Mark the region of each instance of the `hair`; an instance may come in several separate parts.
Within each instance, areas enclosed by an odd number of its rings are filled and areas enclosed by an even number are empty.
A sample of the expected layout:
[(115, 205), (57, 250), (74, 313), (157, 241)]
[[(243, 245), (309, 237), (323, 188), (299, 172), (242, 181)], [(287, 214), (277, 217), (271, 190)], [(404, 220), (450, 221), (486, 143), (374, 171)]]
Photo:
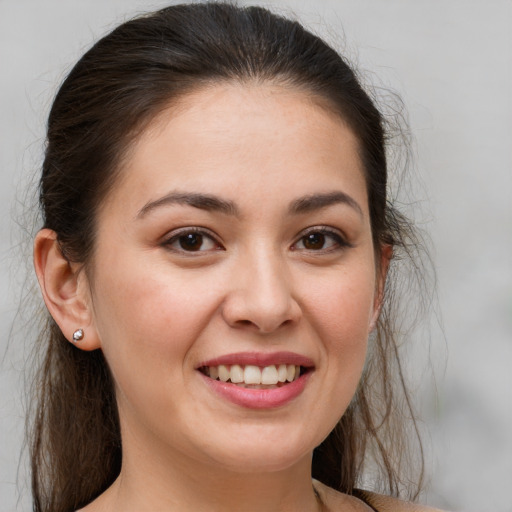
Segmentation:
[[(393, 246), (394, 255), (385, 292), (384, 303), (358, 390), (345, 414), (324, 442), (314, 450), (312, 468), (313, 477), (342, 492), (355, 493), (369, 471), (374, 476), (374, 486), (390, 494), (416, 496), (421, 488), (423, 457), (413, 412), (401, 368), (394, 307), (397, 292), (393, 288), (396, 260), (412, 257), (417, 243), (411, 223), (388, 201), (385, 120), (349, 65), (336, 51), (296, 22), (257, 7), (239, 7), (227, 3), (177, 4), (128, 21), (97, 42), (75, 65), (57, 92), (48, 120), (46, 148), (38, 192), (44, 227), (55, 231), (62, 253), (71, 262), (82, 263), (86, 271), (95, 249), (96, 215), (99, 206), (114, 185), (133, 142), (158, 114), (192, 92), (216, 83), (276, 83), (306, 92), (348, 124), (358, 140), (365, 175), (373, 239), (377, 252), (387, 243)], [(70, 344), (49, 314), (38, 341), (43, 357), (34, 385), (36, 403), (29, 431), (34, 511), (68, 512), (86, 505), (112, 484), (121, 469), (122, 448), (114, 385), (102, 351), (81, 352)], [(412, 454), (406, 449), (410, 423), (419, 443), (418, 478), (413, 477), (404, 461)]]

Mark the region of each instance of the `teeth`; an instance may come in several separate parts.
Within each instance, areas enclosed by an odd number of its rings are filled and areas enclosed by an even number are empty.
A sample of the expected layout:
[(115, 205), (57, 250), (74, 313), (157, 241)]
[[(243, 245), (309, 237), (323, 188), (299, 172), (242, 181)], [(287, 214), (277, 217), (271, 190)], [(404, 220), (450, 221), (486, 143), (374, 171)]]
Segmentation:
[(220, 365), (218, 368), (218, 377), (221, 381), (226, 382), (230, 379), (230, 373), (229, 369), (225, 366), (224, 365)]
[(266, 366), (262, 368), (252, 365), (243, 366), (237, 364), (229, 366), (223, 365), (208, 367), (205, 371), (210, 378), (219, 380), (223, 382), (230, 382), (243, 385), (265, 385), (274, 386), (279, 383), (292, 382), (300, 377), (300, 366), (282, 364), (277, 366), (275, 365)]
[(230, 378), (232, 383), (240, 383), (244, 381), (244, 372), (243, 368), (239, 365), (232, 365), (230, 371)]
[(278, 368), (278, 381), (282, 383), (286, 381), (287, 375), (287, 367), (285, 364), (281, 364)]
[[(261, 384), (262, 373), (258, 366), (249, 365), (245, 367), (243, 374), (245, 384)], [(233, 379), (232, 382), (236, 382)]]
[[(278, 382), (278, 373), (276, 367), (274, 365), (270, 366), (264, 367), (261, 373), (261, 384), (270, 385), (276, 385)], [(299, 373), (300, 371), (300, 367), (296, 367), (299, 368)]]

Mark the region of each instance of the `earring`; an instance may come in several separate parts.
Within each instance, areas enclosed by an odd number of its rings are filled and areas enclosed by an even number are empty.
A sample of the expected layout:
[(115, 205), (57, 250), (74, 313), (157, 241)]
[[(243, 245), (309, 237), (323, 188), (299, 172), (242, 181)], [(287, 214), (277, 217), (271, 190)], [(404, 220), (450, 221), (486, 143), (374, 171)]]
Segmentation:
[(82, 340), (84, 337), (84, 332), (82, 328), (78, 329), (73, 333), (72, 339), (73, 337), (73, 342), (75, 342), (75, 343)]

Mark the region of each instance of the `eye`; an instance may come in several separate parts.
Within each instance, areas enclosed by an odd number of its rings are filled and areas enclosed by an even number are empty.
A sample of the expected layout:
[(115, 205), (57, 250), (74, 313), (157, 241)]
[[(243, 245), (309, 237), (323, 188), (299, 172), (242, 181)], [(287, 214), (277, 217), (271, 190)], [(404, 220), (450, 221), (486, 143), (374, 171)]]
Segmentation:
[(222, 246), (210, 235), (204, 231), (190, 228), (181, 230), (178, 232), (171, 235), (170, 238), (165, 241), (163, 245), (177, 252), (202, 252), (213, 251), (222, 249)]
[(350, 246), (350, 244), (346, 241), (342, 235), (332, 230), (324, 228), (312, 228), (306, 233), (292, 246), (292, 250), (321, 251), (328, 251)]

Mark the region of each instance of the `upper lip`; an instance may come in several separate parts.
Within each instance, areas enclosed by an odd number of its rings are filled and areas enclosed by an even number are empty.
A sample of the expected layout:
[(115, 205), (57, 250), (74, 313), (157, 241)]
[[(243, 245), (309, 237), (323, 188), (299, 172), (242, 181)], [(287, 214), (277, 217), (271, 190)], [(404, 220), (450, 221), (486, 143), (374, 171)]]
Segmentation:
[(251, 365), (262, 367), (273, 365), (288, 364), (292, 364), (297, 366), (310, 367), (314, 366), (313, 360), (308, 357), (292, 352), (281, 351), (272, 353), (246, 352), (228, 354), (220, 356), (201, 362), (196, 368), (224, 365), (228, 366), (237, 364), (242, 366)]

